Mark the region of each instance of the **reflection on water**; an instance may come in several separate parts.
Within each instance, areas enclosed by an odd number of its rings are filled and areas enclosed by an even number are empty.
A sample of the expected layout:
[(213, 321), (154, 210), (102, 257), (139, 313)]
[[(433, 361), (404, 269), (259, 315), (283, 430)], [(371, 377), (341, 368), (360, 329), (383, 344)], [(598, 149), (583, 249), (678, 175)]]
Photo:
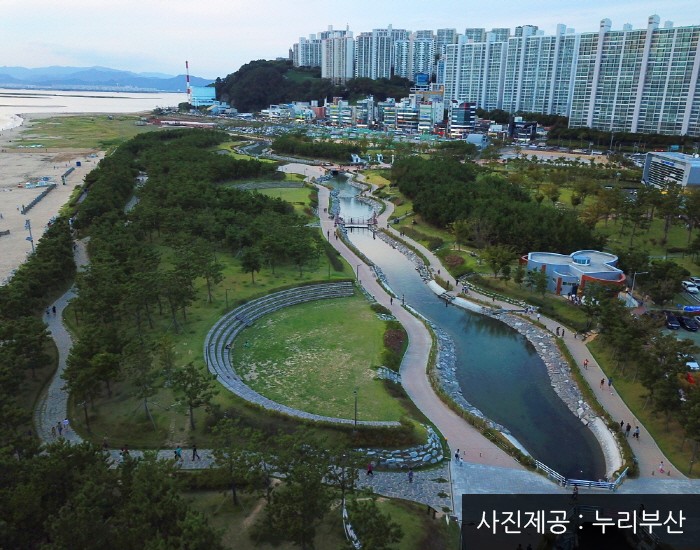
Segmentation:
[[(500, 321), (451, 306), (447, 308), (422, 281), (412, 265), (402, 254), (379, 239), (374, 240), (368, 230), (357, 230), (349, 235), (353, 243), (382, 268), (392, 288), (399, 296), (405, 294), (406, 302), (444, 330), (455, 342), (457, 378), (466, 399), (481, 410), (490, 418), (508, 428), (533, 456), (568, 477), (596, 479), (604, 475), (605, 467), (603, 454), (595, 437), (569, 410), (553, 390), (544, 363), (526, 338)], [(365, 204), (354, 204), (353, 216), (367, 216), (370, 210)], [(342, 210), (346, 199), (341, 197), (341, 214), (347, 217), (347, 212)]]

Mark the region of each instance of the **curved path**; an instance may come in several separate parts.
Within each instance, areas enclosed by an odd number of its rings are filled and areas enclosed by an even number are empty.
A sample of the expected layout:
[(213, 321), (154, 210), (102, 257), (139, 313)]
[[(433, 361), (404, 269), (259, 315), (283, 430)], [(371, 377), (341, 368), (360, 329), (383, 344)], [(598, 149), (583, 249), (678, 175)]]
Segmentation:
[[(76, 296), (74, 287), (72, 287), (50, 306), (48, 312), (52, 306), (56, 308), (56, 314), (45, 314), (44, 319), (58, 350), (58, 364), (57, 369), (45, 393), (42, 394), (37, 403), (34, 413), (34, 424), (41, 441), (49, 442), (53, 440), (51, 428), (56, 427), (68, 417), (67, 407), (68, 393), (63, 389), (65, 384), (61, 376), (66, 366), (67, 358), (73, 342), (70, 334), (63, 323), (63, 312), (70, 301)], [(75, 241), (74, 252), (74, 258), (78, 271), (82, 271), (88, 262), (86, 247), (86, 241)], [(83, 440), (73, 429), (63, 430), (63, 437), (72, 443), (79, 443)]]
[[(401, 367), (402, 384), (410, 398), (423, 413), (429, 418), (448, 441), (451, 457), (456, 450), (466, 451), (465, 460), (469, 462), (524, 469), (522, 465), (500, 448), (488, 440), (476, 429), (446, 405), (436, 394), (430, 384), (426, 371), (433, 339), (424, 324), (402, 307), (398, 300), (391, 303), (389, 294), (385, 290), (375, 279), (368, 266), (341, 240), (334, 237), (335, 228), (333, 219), (321, 217), (322, 233), (340, 253), (352, 266), (361, 265), (359, 273), (359, 282), (380, 304), (388, 308), (401, 323), (408, 333), (409, 343)], [(329, 189), (323, 186), (317, 186), (320, 206), (328, 204), (330, 193)], [(386, 211), (378, 217), (378, 223), (384, 228), (393, 210), (393, 205), (388, 203)], [(313, 168), (306, 166), (304, 172), (308, 175)]]

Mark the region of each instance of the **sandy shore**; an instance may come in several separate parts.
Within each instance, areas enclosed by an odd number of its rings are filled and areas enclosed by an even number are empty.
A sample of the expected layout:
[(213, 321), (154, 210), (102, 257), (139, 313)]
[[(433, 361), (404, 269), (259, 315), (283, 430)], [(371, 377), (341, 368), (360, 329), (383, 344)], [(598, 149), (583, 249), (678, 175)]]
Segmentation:
[[(16, 148), (13, 143), (21, 134), (31, 129), (32, 121), (41, 117), (56, 116), (51, 114), (22, 115), (24, 121), (21, 126), (3, 130), (0, 134), (0, 217), (0, 233), (10, 230), (10, 234), (0, 236), (0, 284), (5, 284), (8, 278), (32, 251), (32, 245), (27, 239), (30, 233), (25, 227), (26, 221), (30, 220), (35, 246), (47, 227), (48, 223), (68, 201), (75, 187), (82, 184), (87, 173), (92, 170), (103, 156), (103, 152), (94, 150), (78, 149)], [(22, 186), (27, 182), (44, 177), (51, 178), (58, 185), (25, 215), (20, 214), (21, 207), (28, 204), (45, 189), (43, 188), (26, 189)], [(65, 186), (61, 182), (61, 176), (71, 167), (75, 167), (74, 171), (67, 176)], [(75, 162), (80, 162), (81, 166), (77, 167)]]

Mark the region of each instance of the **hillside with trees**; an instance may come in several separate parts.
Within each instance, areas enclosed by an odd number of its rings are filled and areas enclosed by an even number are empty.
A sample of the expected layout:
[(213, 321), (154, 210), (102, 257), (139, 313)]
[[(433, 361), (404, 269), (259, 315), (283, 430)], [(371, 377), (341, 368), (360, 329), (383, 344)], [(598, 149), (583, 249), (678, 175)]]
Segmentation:
[(294, 67), (291, 61), (278, 61), (256, 60), (243, 65), (240, 69), (215, 82), (217, 98), (230, 103), (241, 112), (259, 111), (273, 104), (317, 100), (321, 105), (324, 99), (339, 97), (352, 101), (371, 95), (380, 101), (390, 97), (400, 98), (408, 95), (410, 88), (410, 80), (395, 76), (390, 79), (373, 80), (368, 78), (351, 79), (344, 85), (334, 85), (330, 79), (321, 79), (321, 69), (316, 67)]

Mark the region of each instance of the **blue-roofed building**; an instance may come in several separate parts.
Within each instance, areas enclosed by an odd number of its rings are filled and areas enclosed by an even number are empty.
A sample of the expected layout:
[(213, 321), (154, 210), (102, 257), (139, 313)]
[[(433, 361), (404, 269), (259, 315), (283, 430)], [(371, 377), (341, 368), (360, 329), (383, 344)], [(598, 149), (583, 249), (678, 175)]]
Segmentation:
[(216, 101), (216, 91), (214, 87), (191, 86), (190, 91), (189, 103), (194, 107), (207, 107), (213, 105)]
[(663, 188), (670, 184), (679, 184), (683, 187), (696, 186), (700, 185), (700, 157), (697, 155), (690, 155), (678, 152), (653, 152), (647, 154), (644, 166), (642, 178), (642, 182), (648, 185), (652, 185), (656, 187)]
[(577, 294), (584, 289), (587, 283), (593, 283), (622, 286), (626, 279), (625, 274), (616, 267), (618, 257), (609, 253), (592, 250), (580, 250), (569, 255), (547, 252), (532, 252), (522, 258), (521, 263), (527, 263), (527, 271), (536, 270), (544, 270), (548, 276), (548, 290), (559, 295)]

